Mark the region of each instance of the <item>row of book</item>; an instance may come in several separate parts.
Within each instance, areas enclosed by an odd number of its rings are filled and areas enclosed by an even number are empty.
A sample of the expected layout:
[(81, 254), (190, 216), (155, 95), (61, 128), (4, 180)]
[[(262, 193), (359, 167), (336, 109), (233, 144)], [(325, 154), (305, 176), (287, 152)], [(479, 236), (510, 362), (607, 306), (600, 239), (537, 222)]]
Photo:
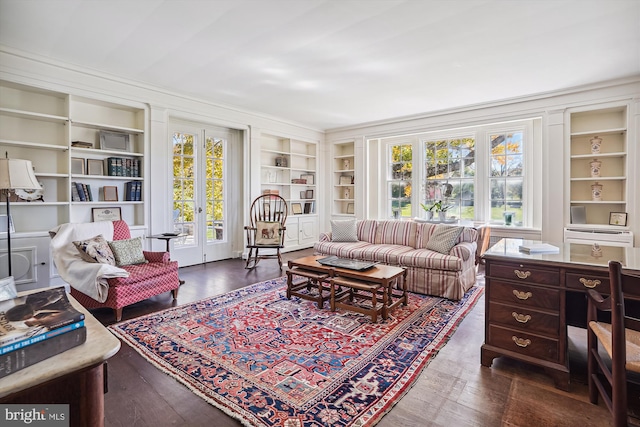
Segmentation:
[(90, 185), (85, 183), (77, 182), (72, 182), (71, 185), (72, 197), (72, 201), (92, 201), (94, 200)]
[(84, 314), (73, 307), (66, 294), (64, 287), (46, 289), (0, 302), (0, 379), (13, 373), (82, 344), (86, 341), (87, 334)]
[(125, 188), (124, 201), (141, 201), (142, 193), (142, 181), (130, 181), (125, 183)]
[(134, 158), (109, 157), (105, 159), (106, 172), (108, 176), (139, 177), (141, 176), (140, 165), (140, 159)]

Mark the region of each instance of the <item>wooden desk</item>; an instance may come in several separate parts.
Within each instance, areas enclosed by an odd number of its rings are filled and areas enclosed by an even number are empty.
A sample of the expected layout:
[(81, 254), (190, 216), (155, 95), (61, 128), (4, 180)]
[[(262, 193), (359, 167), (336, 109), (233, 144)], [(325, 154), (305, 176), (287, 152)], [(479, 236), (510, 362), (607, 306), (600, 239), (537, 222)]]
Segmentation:
[(69, 404), (70, 416), (70, 426), (91, 427), (104, 425), (104, 394), (106, 390), (106, 361), (118, 352), (121, 342), (70, 295), (67, 294), (73, 306), (85, 314), (85, 325), (87, 329), (87, 339), (85, 343), (0, 379), (0, 403), (5, 404), (37, 403), (56, 404)]
[[(565, 390), (569, 390), (570, 376), (567, 336), (567, 324), (573, 324), (567, 316), (572, 310), (579, 321), (586, 318), (586, 302), (577, 308), (569, 301), (585, 301), (584, 294), (590, 287), (604, 294), (609, 294), (608, 260), (619, 260), (626, 269), (640, 270), (640, 248), (629, 248), (600, 246), (601, 253), (590, 245), (570, 243), (550, 243), (559, 247), (559, 254), (523, 254), (517, 248), (524, 243), (541, 243), (518, 239), (503, 239), (484, 253), (486, 286), (485, 341), (481, 349), (481, 363), (485, 366), (491, 366), (493, 359), (500, 356), (506, 356), (543, 367), (553, 377), (556, 387)], [(640, 299), (640, 289), (625, 289), (625, 298)]]

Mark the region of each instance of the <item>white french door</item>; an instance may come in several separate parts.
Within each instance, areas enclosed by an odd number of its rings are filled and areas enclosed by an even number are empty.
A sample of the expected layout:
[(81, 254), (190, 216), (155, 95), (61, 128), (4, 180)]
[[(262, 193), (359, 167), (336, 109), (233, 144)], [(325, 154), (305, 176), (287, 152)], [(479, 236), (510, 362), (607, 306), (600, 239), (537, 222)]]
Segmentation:
[(228, 182), (242, 182), (237, 170), (233, 175), (231, 170), (240, 169), (231, 167), (240, 150), (240, 139), (237, 130), (193, 124), (174, 123), (170, 127), (170, 135), (172, 142), (173, 196), (172, 210), (174, 231), (185, 236), (174, 240), (172, 258), (178, 261), (181, 267), (233, 257), (233, 231), (237, 226), (238, 216), (231, 214), (238, 209), (232, 205), (239, 203), (237, 198), (230, 190)]

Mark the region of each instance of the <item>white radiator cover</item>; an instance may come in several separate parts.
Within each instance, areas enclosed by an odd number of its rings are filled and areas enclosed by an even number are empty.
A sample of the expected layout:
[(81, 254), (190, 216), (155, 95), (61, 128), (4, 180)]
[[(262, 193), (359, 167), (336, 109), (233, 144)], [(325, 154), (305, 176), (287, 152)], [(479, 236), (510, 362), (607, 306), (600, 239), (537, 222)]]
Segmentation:
[(633, 247), (633, 232), (624, 230), (620, 231), (606, 229), (580, 229), (564, 228), (564, 241), (570, 243), (578, 243), (591, 244), (596, 243), (608, 246)]

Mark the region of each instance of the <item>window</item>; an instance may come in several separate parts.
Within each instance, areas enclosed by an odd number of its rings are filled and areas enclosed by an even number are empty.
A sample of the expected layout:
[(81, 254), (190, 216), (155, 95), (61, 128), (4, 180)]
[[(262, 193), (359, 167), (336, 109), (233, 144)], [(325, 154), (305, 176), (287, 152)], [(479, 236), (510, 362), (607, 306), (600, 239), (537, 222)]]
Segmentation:
[(408, 217), (412, 216), (411, 204), (412, 188), (412, 182), (413, 148), (411, 144), (395, 144), (389, 146), (389, 151), (388, 158), (390, 159), (388, 171), (387, 185), (390, 214), (393, 218)]
[(425, 189), (421, 203), (430, 206), (437, 201), (442, 201), (444, 206), (451, 206), (447, 211), (447, 216), (470, 220), (474, 220), (475, 214), (474, 188), (475, 172), (475, 139), (471, 136), (462, 138), (432, 140), (428, 140), (423, 143), (425, 160), (424, 173), (425, 179), (423, 185)]
[[(533, 226), (534, 196), (532, 177), (534, 165), (533, 130), (540, 119), (531, 119), (435, 132), (391, 137), (378, 140), (386, 150), (386, 174), (387, 196), (381, 203), (384, 216), (398, 218), (425, 217), (424, 210), (421, 205), (429, 206), (438, 201), (448, 207), (447, 218), (505, 224), (505, 212), (514, 226)], [(413, 169), (414, 161), (417, 167)]]
[(512, 212), (515, 223), (523, 223), (523, 185), (524, 181), (523, 154), (523, 145), (524, 135), (522, 131), (509, 133), (489, 134), (490, 154), (490, 173), (489, 180), (491, 213), (489, 218), (493, 221), (501, 221), (504, 217), (505, 212)]

